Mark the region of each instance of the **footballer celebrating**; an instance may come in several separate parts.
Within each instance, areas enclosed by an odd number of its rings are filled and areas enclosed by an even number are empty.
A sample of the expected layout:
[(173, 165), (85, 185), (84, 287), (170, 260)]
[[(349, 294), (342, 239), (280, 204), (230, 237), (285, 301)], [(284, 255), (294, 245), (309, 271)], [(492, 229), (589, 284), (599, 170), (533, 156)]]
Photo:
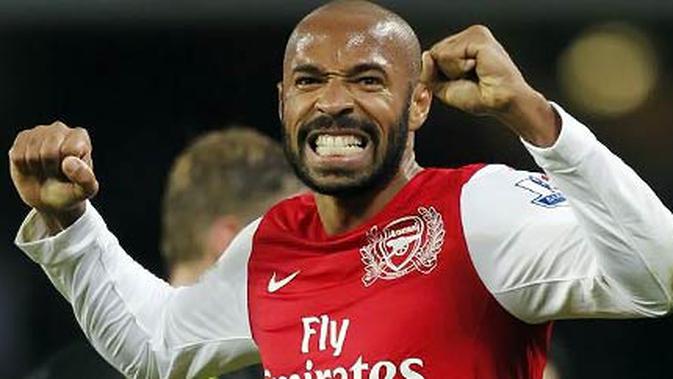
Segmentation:
[[(73, 308), (78, 321), (96, 349), (125, 375), (135, 378), (203, 378), (261, 360), (267, 379), (383, 379), (400, 378), (541, 379), (552, 320), (587, 317), (623, 318), (664, 316), (670, 309), (673, 274), (673, 215), (628, 166), (601, 144), (585, 126), (529, 86), (509, 56), (486, 27), (476, 25), (440, 41), (423, 53), (413, 29), (398, 15), (366, 1), (336, 1), (316, 9), (299, 22), (289, 38), (284, 57), (282, 82), (277, 85), (286, 157), (311, 192), (283, 200), (240, 232), (215, 267), (193, 286), (174, 289), (139, 266), (125, 252), (90, 202), (98, 187), (91, 159), (92, 144), (85, 131), (56, 123), (20, 132), (10, 152), (12, 181), (24, 202), (33, 208), (18, 232), (16, 243), (40, 266)], [(453, 169), (422, 168), (414, 161), (414, 135), (427, 118), (433, 96), (446, 106), (496, 118), (516, 133), (545, 174), (523, 172), (499, 165), (474, 165)]]

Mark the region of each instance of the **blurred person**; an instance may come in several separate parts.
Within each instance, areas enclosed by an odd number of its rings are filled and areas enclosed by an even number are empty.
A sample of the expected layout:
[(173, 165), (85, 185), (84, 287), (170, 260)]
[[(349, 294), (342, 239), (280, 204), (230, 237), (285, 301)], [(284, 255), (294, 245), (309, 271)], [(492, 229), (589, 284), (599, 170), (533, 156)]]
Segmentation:
[[(282, 201), (242, 230), (213, 269), (194, 285), (175, 289), (152, 276), (127, 255), (88, 200), (98, 189), (91, 158), (91, 143), (85, 131), (54, 123), (19, 133), (10, 152), (12, 179), (23, 201), (33, 208), (18, 233), (16, 242), (44, 271), (74, 308), (76, 316), (94, 345), (129, 377), (203, 377), (261, 360), (266, 378), (541, 378), (553, 319), (659, 317), (670, 311), (673, 280), (673, 215), (637, 175), (594, 137), (590, 130), (532, 88), (487, 27), (473, 26), (440, 41), (423, 54), (414, 31), (399, 15), (366, 1), (335, 1), (314, 10), (297, 24), (288, 41), (278, 93), (286, 156), (300, 178), (313, 192)], [(454, 169), (421, 168), (414, 159), (413, 137), (428, 116), (433, 95), (443, 104), (475, 114), (493, 116), (514, 131), (545, 174), (518, 171), (499, 165), (472, 165)]]
[[(210, 267), (214, 264), (241, 228), (260, 215), (275, 202), (300, 191), (302, 187), (284, 158), (281, 145), (251, 128), (234, 127), (223, 130), (209, 132), (195, 139), (176, 158), (169, 172), (163, 198), (161, 254), (167, 267), (170, 285), (177, 286), (193, 284)], [(80, 378), (84, 375), (93, 375), (97, 378), (121, 378), (120, 374), (109, 365), (87, 344), (79, 342), (69, 345), (55, 354), (41, 367), (29, 375), (27, 379), (70, 378)], [(219, 376), (223, 379), (254, 379), (263, 377), (259, 364), (235, 372)]]
[(123, 379), (122, 374), (105, 361), (92, 347), (88, 342), (78, 340), (67, 345), (48, 357), (48, 359), (37, 368), (31, 371), (24, 379), (76, 379), (85, 378), (108, 379)]
[(176, 158), (168, 177), (162, 208), (162, 230), (161, 253), (168, 269), (169, 281), (173, 286), (193, 285), (205, 270), (215, 263), (234, 237), (245, 226), (261, 215), (271, 206), (284, 198), (297, 193), (303, 188), (285, 159), (280, 144), (252, 129), (237, 127), (221, 131), (210, 132), (196, 139)]
[(545, 367), (543, 374), (543, 379), (562, 379), (562, 376), (560, 375), (558, 367), (550, 360)]
[(569, 356), (566, 346), (560, 338), (559, 338), (557, 333), (552, 340), (548, 355), (547, 364), (544, 371), (543, 379), (572, 379), (576, 378), (573, 363)]
[[(285, 159), (280, 144), (252, 129), (237, 127), (221, 131), (210, 132), (196, 139), (176, 159), (169, 174), (163, 199), (161, 252), (168, 269), (169, 281), (172, 286), (185, 286), (195, 283), (202, 274), (216, 262), (242, 228), (261, 215), (271, 206), (284, 198), (297, 193), (303, 189)], [(232, 373), (221, 375), (221, 379), (254, 379), (263, 377), (261, 366), (253, 365)]]

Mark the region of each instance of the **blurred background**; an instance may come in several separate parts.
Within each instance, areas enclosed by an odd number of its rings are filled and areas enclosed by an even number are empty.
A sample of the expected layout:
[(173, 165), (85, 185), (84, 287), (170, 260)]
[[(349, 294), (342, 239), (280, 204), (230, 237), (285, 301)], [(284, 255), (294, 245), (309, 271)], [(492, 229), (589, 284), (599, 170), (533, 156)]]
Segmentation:
[[(190, 139), (203, 132), (233, 124), (247, 124), (279, 139), (275, 83), (281, 78), (281, 62), (285, 41), (295, 23), (319, 1), (169, 1), (0, 0), (0, 151), (7, 152), (18, 130), (58, 119), (88, 129), (94, 142), (94, 159), (101, 190), (94, 203), (132, 256), (157, 275), (163, 275), (158, 249), (160, 195), (171, 160)], [(589, 125), (602, 141), (632, 166), (652, 186), (669, 208), (673, 207), (673, 37), (673, 1), (646, 0), (542, 0), (538, 1), (440, 0), (390, 1), (379, 2), (403, 15), (417, 31), (425, 47), (473, 23), (487, 24), (518, 64), (530, 84)], [(27, 210), (13, 190), (4, 157), (0, 184), (0, 378), (21, 378), (59, 348), (81, 335), (68, 306), (38, 268), (13, 246), (14, 235)], [(566, 378), (673, 378), (673, 323), (671, 317), (659, 320), (617, 321), (570, 321), (557, 323), (554, 353)], [(456, 166), (471, 162), (500, 162), (524, 169), (536, 168), (515, 137), (490, 119), (474, 118), (436, 103), (430, 118), (417, 137), (417, 156), (423, 165)]]

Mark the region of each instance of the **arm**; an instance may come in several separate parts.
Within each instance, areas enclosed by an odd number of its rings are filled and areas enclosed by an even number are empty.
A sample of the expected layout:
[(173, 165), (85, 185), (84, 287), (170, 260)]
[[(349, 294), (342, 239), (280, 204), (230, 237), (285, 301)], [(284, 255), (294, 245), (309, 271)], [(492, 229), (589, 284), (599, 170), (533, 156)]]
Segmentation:
[(673, 215), (666, 209), (648, 186), (625, 164), (595, 139), (588, 129), (557, 107), (562, 123), (561, 135), (552, 147), (541, 149), (523, 141), (536, 161), (545, 171), (556, 189), (546, 188), (547, 183), (541, 175), (517, 171), (501, 166), (488, 166), (478, 173), (464, 187), (462, 195), (462, 211), (465, 233), (472, 260), (483, 282), (500, 303), (514, 315), (527, 322), (539, 322), (552, 319), (587, 317), (609, 317), (613, 318), (661, 316), (671, 308), (671, 291), (673, 284)]
[(50, 125), (41, 125), (18, 134), (9, 153), (12, 180), (21, 198), (33, 210), (22, 226), (16, 240), (17, 245), (42, 267), (57, 288), (73, 306), (78, 321), (95, 347), (111, 363), (128, 376), (136, 378), (190, 378), (219, 373), (225, 369), (232, 369), (256, 359), (247, 317), (247, 264), (256, 223), (251, 224), (233, 242), (221, 261), (200, 283), (188, 288), (173, 289), (137, 264), (125, 253), (100, 217), (87, 201), (97, 193), (98, 185), (93, 169), (91, 141), (85, 129), (70, 128), (58, 121)]
[(670, 309), (673, 268), (673, 218), (647, 185), (627, 166), (598, 142), (588, 130), (558, 107), (554, 108), (542, 95), (529, 86), (505, 50), (485, 26), (473, 26), (439, 42), (423, 55), (422, 82), (445, 104), (475, 114), (495, 117), (517, 134), (540, 165), (568, 199), (564, 208), (552, 196), (545, 199), (550, 203), (530, 203), (537, 196), (536, 189), (549, 192), (530, 179), (530, 174), (501, 168), (486, 168), (465, 185), (463, 196), (463, 220), (471, 256), (484, 283), (505, 307), (523, 320), (534, 322), (567, 317), (604, 317), (653, 316), (665, 314)]
[(259, 222), (254, 222), (242, 231), (215, 267), (204, 276), (200, 282), (191, 287), (173, 288), (141, 267), (126, 254), (94, 208), (89, 204), (81, 218), (56, 236), (48, 237), (48, 227), (36, 212), (31, 212), (19, 231), (16, 241), (17, 245), (39, 264), (59, 291), (71, 304), (78, 322), (93, 345), (107, 360), (126, 375), (135, 378), (189, 378), (213, 375), (256, 362), (258, 358), (249, 328), (247, 312), (247, 264), (253, 235)]

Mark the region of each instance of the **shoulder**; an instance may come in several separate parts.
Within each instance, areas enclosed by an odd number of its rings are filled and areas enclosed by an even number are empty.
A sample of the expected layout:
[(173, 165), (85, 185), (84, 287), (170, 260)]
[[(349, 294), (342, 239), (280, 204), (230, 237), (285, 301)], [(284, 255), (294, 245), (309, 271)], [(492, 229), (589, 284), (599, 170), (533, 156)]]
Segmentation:
[(262, 219), (259, 218), (254, 220), (242, 229), (233, 239), (227, 248), (220, 256), (218, 259), (218, 265), (222, 267), (244, 267), (251, 253), (254, 237), (258, 230)]
[(468, 181), (479, 172), (490, 165), (481, 163), (475, 163), (453, 168), (427, 168), (423, 170), (423, 181), (438, 181), (451, 182), (459, 184), (462, 184)]
[(504, 207), (525, 204), (529, 206), (551, 209), (567, 205), (566, 198), (554, 185), (544, 173), (516, 170), (505, 165), (494, 164), (484, 166), (473, 174), (466, 182), (462, 191), (462, 201), (468, 204), (475, 203), (482, 205), (487, 204)]
[(488, 165), (480, 170), (463, 186), (460, 202), (461, 220), (469, 249), (473, 253), (480, 251), (487, 252), (492, 251), (507, 241), (511, 241), (522, 235), (524, 230), (543, 236), (574, 224), (574, 218), (566, 197), (544, 174), (526, 171), (516, 170), (504, 165)]
[(317, 213), (317, 209), (313, 194), (309, 192), (305, 192), (290, 197), (281, 201), (268, 210), (261, 219), (258, 235), (263, 231), (265, 235), (277, 235), (283, 233), (295, 233), (299, 231), (305, 230), (319, 220)]
[(447, 196), (454, 197), (460, 193), (461, 188), (474, 174), (482, 169), (486, 165), (482, 164), (473, 164), (455, 168), (425, 168), (408, 182), (402, 192), (404, 196), (398, 197), (405, 197), (416, 198), (419, 196), (437, 196), (444, 199)]

